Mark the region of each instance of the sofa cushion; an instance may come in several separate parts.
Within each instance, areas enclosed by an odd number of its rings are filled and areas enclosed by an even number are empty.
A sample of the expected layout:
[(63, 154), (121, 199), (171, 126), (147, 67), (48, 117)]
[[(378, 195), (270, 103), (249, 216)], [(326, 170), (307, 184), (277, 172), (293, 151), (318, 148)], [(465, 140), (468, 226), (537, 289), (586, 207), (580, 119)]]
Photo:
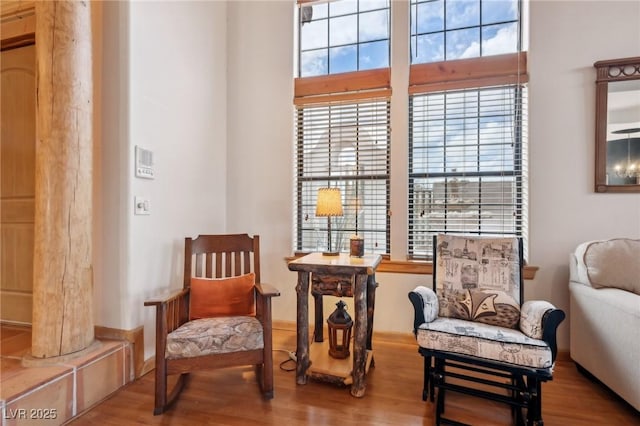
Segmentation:
[(582, 258), (589, 281), (594, 288), (602, 288), (606, 287), (617, 288), (635, 293), (640, 295), (640, 240), (620, 238), (603, 241), (594, 241), (586, 244)]
[(459, 353), (522, 366), (538, 368), (548, 368), (553, 366), (551, 349), (545, 341), (530, 338), (518, 330), (508, 329), (500, 327), (457, 319), (447, 318), (438, 318), (432, 322), (420, 325), (416, 337), (419, 345), (424, 348)]

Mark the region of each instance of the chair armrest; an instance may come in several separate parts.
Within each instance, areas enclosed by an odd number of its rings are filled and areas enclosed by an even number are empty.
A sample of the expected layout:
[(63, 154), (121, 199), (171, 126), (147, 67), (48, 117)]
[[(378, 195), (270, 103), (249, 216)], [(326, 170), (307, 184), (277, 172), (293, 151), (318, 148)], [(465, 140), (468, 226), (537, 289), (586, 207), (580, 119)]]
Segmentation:
[(414, 335), (416, 334), (420, 325), (426, 322), (431, 322), (437, 318), (439, 311), (439, 305), (437, 297), (433, 290), (423, 286), (418, 286), (413, 291), (409, 292), (408, 296), (414, 308)]
[(527, 301), (521, 307), (520, 330), (529, 337), (545, 341), (551, 349), (552, 353), (552, 360), (555, 361), (557, 350), (556, 332), (559, 325), (565, 318), (565, 313), (548, 302), (544, 301)]
[(561, 322), (565, 319), (566, 316), (563, 310), (557, 309), (553, 309), (546, 312), (544, 316), (542, 321), (543, 325), (543, 334), (542, 339), (550, 346), (552, 353), (552, 360), (554, 363), (556, 358), (557, 352), (557, 344), (556, 335), (557, 329)]
[(280, 296), (279, 290), (270, 284), (262, 283), (256, 283), (255, 286), (257, 292), (256, 303), (256, 317), (261, 323), (266, 333), (270, 333), (272, 320), (271, 303), (272, 296)]
[(188, 321), (189, 317), (189, 300), (190, 288), (185, 288), (168, 294), (164, 297), (145, 301), (144, 306), (156, 306), (156, 340), (157, 346), (156, 350), (160, 350), (163, 355), (166, 341), (166, 334), (170, 333)]
[(166, 304), (176, 300), (185, 297), (189, 293), (190, 289), (186, 288), (187, 289), (182, 289), (170, 293), (166, 293), (160, 297), (154, 299), (148, 300), (144, 302), (144, 306), (157, 306), (162, 304)]
[(255, 286), (257, 291), (261, 296), (266, 297), (273, 297), (280, 296), (280, 294), (279, 290), (275, 287), (269, 284), (265, 283), (256, 283)]

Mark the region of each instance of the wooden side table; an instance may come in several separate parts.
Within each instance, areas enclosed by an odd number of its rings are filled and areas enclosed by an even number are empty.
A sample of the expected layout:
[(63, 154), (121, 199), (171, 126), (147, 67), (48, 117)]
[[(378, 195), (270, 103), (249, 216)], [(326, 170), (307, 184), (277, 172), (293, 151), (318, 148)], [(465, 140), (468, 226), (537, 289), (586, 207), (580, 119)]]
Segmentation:
[[(296, 354), (297, 358), (296, 377), (297, 384), (306, 384), (308, 371), (312, 365), (309, 350), (308, 302), (309, 286), (311, 281), (315, 305), (314, 342), (323, 342), (323, 319), (322, 296), (327, 295), (342, 297), (353, 297), (355, 310), (351, 376), (352, 381), (351, 394), (356, 397), (364, 397), (366, 385), (365, 377), (367, 361), (367, 353), (372, 351), (372, 338), (376, 283), (375, 278), (375, 271), (381, 260), (380, 255), (366, 255), (360, 258), (353, 258), (344, 252), (336, 256), (325, 256), (320, 253), (311, 253), (288, 263), (289, 270), (298, 272), (296, 291), (297, 295), (297, 345)], [(344, 360), (330, 359), (331, 364), (338, 364), (342, 362), (351, 362), (349, 358)], [(326, 372), (322, 375), (332, 376)]]

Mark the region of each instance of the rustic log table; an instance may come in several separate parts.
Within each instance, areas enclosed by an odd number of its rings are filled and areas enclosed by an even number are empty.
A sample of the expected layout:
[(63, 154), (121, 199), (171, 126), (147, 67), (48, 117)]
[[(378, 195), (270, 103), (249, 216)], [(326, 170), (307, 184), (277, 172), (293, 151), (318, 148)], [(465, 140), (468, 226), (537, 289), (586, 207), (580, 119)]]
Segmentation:
[[(375, 278), (375, 271), (381, 260), (380, 255), (367, 255), (357, 258), (342, 253), (337, 256), (326, 256), (319, 253), (311, 253), (288, 263), (289, 270), (298, 272), (296, 291), (297, 295), (297, 356), (296, 379), (297, 384), (306, 384), (312, 361), (318, 363), (319, 359), (311, 360), (309, 348), (308, 294), (310, 281), (315, 304), (314, 342), (323, 343), (323, 313), (322, 296), (354, 297), (354, 315), (353, 352), (350, 357), (344, 360), (333, 359), (326, 355), (324, 360), (333, 366), (348, 363), (352, 361), (352, 365), (347, 365), (347, 374), (338, 372), (334, 375), (345, 384), (352, 383), (351, 394), (356, 397), (364, 397), (366, 385), (365, 376), (368, 362), (372, 362), (372, 338), (376, 283)], [(332, 374), (329, 370), (316, 369), (321, 373), (314, 375), (331, 381)], [(324, 349), (321, 354), (325, 355)]]

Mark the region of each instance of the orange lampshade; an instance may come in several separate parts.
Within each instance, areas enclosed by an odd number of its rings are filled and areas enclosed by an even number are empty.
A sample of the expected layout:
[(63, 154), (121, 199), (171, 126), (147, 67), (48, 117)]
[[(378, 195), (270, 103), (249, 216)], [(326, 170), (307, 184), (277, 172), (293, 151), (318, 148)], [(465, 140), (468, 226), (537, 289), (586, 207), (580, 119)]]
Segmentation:
[(341, 198), (341, 193), (340, 188), (318, 188), (316, 210), (315, 217), (320, 217), (343, 216), (343, 210)]

